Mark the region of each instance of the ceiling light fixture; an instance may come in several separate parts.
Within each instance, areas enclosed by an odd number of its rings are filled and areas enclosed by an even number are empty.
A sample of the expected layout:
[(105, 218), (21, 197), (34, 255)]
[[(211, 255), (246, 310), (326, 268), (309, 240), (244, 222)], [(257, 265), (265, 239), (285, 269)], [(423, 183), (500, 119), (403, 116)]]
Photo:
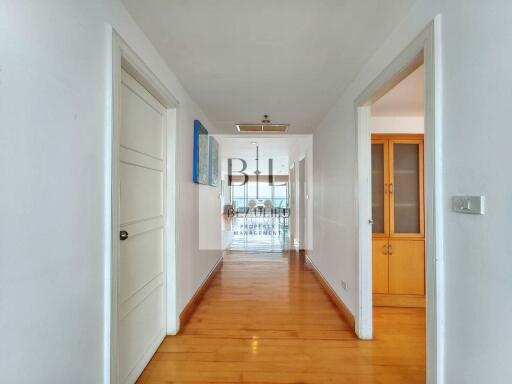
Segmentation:
[(271, 122), (271, 120), (270, 120), (268, 115), (265, 114), (264, 117), (261, 122), (263, 123), (261, 124), (270, 124)]
[(272, 132), (281, 133), (286, 132), (290, 124), (280, 124), (272, 123), (268, 115), (264, 114), (263, 118), (260, 123), (240, 123), (236, 125), (238, 131), (242, 133), (253, 133), (257, 132), (268, 133), (274, 133)]

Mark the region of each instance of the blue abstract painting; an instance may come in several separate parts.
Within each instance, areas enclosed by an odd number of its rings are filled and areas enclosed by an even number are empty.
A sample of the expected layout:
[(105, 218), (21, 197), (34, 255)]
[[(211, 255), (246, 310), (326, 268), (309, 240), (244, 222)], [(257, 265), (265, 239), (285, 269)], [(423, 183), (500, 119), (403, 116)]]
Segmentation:
[(219, 145), (216, 139), (211, 136), (209, 138), (209, 186), (217, 186), (219, 181)]
[(199, 120), (194, 120), (194, 139), (193, 162), (193, 182), (207, 185), (209, 182), (209, 152), (208, 154), (209, 147), (208, 132)]

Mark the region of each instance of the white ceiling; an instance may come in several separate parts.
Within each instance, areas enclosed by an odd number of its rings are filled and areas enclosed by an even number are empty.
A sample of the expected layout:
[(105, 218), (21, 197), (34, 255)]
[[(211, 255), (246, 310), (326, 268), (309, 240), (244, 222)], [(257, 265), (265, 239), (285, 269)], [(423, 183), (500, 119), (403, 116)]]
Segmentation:
[(291, 124), (290, 133), (310, 133), (350, 81), (403, 17), (415, 0), (171, 0), (142, 1), (138, 0), (122, 0), (131, 14), (170, 65), (184, 86), (220, 131), (224, 133), (235, 133), (234, 123), (259, 121), (266, 112), (274, 122)]
[(424, 66), (422, 65), (373, 104), (371, 108), (373, 116), (424, 116)]

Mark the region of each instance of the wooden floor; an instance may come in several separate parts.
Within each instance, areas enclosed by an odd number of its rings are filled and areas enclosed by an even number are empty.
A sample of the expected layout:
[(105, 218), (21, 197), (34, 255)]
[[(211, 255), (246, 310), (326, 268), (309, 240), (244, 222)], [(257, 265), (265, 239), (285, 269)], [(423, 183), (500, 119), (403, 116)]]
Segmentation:
[(375, 308), (375, 341), (361, 341), (356, 338), (318, 283), (304, 257), (295, 253), (254, 253), (240, 252), (226, 255), (222, 269), (215, 278), (188, 324), (179, 335), (166, 338), (137, 382), (151, 384), (188, 383), (352, 383), (356, 384), (373, 383), (425, 383), (425, 309), (405, 308)]

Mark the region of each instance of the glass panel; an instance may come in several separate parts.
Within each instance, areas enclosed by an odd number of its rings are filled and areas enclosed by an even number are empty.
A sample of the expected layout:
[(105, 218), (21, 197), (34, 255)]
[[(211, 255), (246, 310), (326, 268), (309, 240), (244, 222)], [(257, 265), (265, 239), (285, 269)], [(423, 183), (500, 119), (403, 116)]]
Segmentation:
[(373, 233), (384, 233), (384, 144), (372, 144), (371, 162), (372, 164), (372, 205)]
[(237, 185), (241, 183), (237, 181), (236, 183), (237, 184), (232, 186), (232, 202), (234, 210), (239, 208), (242, 209), (246, 207), (245, 194), (245, 185)]
[(259, 182), (258, 187), (258, 191), (259, 195), (258, 196), (259, 200), (263, 200), (263, 201), (272, 199), (272, 187), (269, 183), (267, 179), (267, 177), (263, 177)]
[(393, 149), (394, 162), (393, 166), (394, 178), (394, 233), (419, 233), (420, 229), (419, 218), (419, 144), (403, 144), (395, 143)]
[(274, 197), (273, 206), (277, 208), (287, 208), (288, 206), (288, 188), (286, 183), (278, 182), (274, 187)]
[(247, 184), (247, 198), (249, 202), (251, 200), (256, 201), (256, 182), (250, 181)]

